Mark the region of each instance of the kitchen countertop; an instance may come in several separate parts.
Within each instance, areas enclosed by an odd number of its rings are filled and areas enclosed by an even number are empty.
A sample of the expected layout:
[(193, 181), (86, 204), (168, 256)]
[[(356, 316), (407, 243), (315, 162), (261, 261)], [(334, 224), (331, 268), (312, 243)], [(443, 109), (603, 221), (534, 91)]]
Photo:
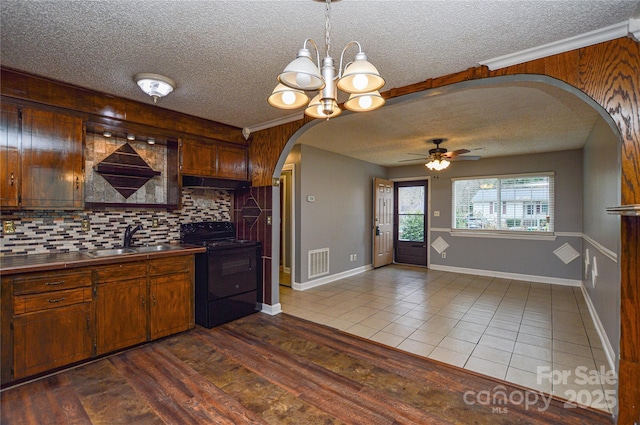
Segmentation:
[(132, 253), (95, 258), (88, 255), (84, 252), (54, 253), (25, 255), (16, 255), (0, 257), (0, 275), (4, 276), (21, 273), (43, 271), (49, 271), (67, 269), (71, 269), (79, 267), (104, 265), (146, 260), (165, 257), (179, 256), (199, 253), (207, 251), (204, 247), (182, 244), (179, 249), (154, 252)]

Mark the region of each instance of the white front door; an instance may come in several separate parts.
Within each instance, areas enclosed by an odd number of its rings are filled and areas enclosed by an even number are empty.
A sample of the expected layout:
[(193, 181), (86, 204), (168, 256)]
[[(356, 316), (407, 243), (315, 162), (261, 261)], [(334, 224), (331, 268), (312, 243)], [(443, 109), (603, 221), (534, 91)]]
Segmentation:
[(373, 213), (374, 218), (373, 229), (373, 251), (374, 255), (373, 262), (373, 267), (376, 268), (393, 263), (393, 252), (394, 248), (393, 243), (393, 186), (393, 182), (379, 178), (374, 178), (373, 196), (374, 200)]

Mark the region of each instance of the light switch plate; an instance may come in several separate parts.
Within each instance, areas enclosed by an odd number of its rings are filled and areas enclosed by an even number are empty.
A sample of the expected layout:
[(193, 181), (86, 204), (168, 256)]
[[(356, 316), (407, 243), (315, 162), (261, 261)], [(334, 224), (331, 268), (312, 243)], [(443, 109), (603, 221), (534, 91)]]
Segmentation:
[(81, 230), (85, 232), (90, 230), (90, 221), (87, 219), (83, 219), (81, 223)]

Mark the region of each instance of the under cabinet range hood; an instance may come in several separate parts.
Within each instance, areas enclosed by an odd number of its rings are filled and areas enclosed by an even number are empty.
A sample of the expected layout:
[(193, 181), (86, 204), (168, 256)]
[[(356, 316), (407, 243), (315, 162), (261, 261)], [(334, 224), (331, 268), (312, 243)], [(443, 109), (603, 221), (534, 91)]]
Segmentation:
[(251, 187), (251, 182), (247, 180), (239, 180), (216, 178), (192, 176), (188, 175), (182, 175), (182, 186), (185, 188), (201, 188), (218, 189), (235, 191), (236, 190), (244, 190)]

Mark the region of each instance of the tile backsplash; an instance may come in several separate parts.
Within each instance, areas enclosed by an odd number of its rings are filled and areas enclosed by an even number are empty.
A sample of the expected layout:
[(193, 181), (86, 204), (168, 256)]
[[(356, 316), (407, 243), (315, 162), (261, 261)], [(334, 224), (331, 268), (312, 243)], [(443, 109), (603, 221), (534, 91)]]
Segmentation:
[[(140, 209), (80, 211), (2, 211), (2, 220), (13, 220), (15, 234), (5, 234), (0, 228), (0, 256), (80, 251), (121, 246), (126, 225), (142, 225), (143, 229), (137, 232), (133, 239), (133, 245), (139, 245), (161, 243), (168, 243), (179, 239), (179, 224), (197, 221), (232, 221), (233, 197), (231, 192), (223, 190), (182, 189), (182, 209), (173, 211)], [(88, 220), (90, 228), (87, 232), (82, 230), (82, 220)], [(154, 219), (158, 220), (158, 227), (151, 227)]]

